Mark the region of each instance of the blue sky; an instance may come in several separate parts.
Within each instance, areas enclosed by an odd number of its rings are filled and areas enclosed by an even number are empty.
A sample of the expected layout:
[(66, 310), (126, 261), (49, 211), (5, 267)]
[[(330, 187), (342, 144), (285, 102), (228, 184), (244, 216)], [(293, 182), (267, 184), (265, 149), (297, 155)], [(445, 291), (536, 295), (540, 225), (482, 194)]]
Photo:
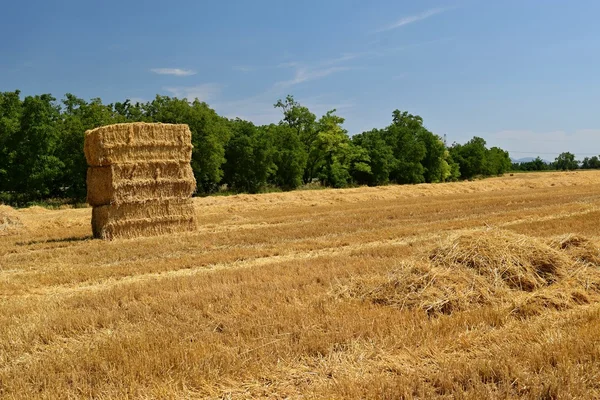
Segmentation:
[(389, 124), (394, 108), (423, 116), (427, 128), (440, 135), (446, 134), (449, 142), (464, 142), (476, 135), (511, 152), (513, 159), (538, 155), (551, 160), (561, 151), (571, 151), (581, 157), (600, 153), (600, 1), (521, 0), (489, 1), (462, 0), (450, 1), (349, 0), (251, 1), (42, 1), (3, 1), (0, 21), (0, 91), (20, 89), (24, 95), (50, 93), (59, 99), (69, 92), (86, 99), (100, 97), (106, 102), (152, 99), (157, 93), (206, 101), (222, 115), (248, 119), (260, 124), (279, 121), (280, 113), (271, 106), (288, 93), (319, 115), (334, 107), (346, 119), (345, 128), (352, 134)]

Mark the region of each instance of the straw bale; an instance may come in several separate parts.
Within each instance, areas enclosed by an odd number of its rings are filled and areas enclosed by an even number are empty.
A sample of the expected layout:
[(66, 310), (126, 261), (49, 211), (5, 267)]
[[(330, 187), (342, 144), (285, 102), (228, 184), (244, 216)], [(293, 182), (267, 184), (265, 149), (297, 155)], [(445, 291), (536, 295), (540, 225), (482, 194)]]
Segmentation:
[(151, 162), (123, 163), (102, 167), (90, 167), (98, 169), (110, 168), (112, 180), (119, 182), (129, 180), (144, 180), (161, 178), (168, 179), (194, 179), (193, 171), (190, 166), (189, 162), (165, 161), (155, 161)]
[(87, 174), (87, 202), (93, 206), (97, 206), (130, 202), (137, 202), (158, 199), (189, 198), (195, 191), (196, 183), (191, 166), (187, 163), (183, 164), (162, 162), (156, 163), (122, 164), (103, 167), (89, 167)]
[(89, 166), (87, 174), (87, 202), (94, 207), (92, 214), (92, 228), (95, 237), (110, 239), (120, 237), (126, 238), (196, 230), (195, 214), (191, 196), (197, 186), (190, 164), (192, 152), (191, 135), (188, 125), (136, 123), (131, 124), (118, 124), (97, 128), (86, 132), (84, 151)]
[(169, 161), (190, 162), (192, 153), (191, 134), (188, 125), (180, 124), (127, 123), (129, 124), (118, 124), (106, 126), (86, 131), (84, 149), (85, 155), (89, 166), (104, 166), (118, 163), (144, 161)]
[(191, 198), (181, 200), (165, 200), (141, 203), (132, 203), (121, 205), (113, 205), (94, 207), (92, 214), (92, 230), (95, 237), (104, 239), (125, 238), (132, 238), (142, 236), (150, 236), (171, 233), (196, 231), (194, 206)]
[(168, 234), (188, 232), (192, 232), (196, 230), (196, 224), (194, 216), (168, 216), (166, 217), (156, 217), (144, 219), (130, 220), (119, 220), (101, 225), (96, 220), (92, 226), (94, 237), (109, 240), (120, 238), (121, 239), (161, 235)]
[(179, 199), (156, 200), (141, 202), (126, 203), (117, 205), (109, 205), (94, 207), (92, 213), (92, 219), (101, 225), (111, 222), (126, 220), (146, 219), (155, 217), (176, 216), (193, 216), (195, 212), (194, 204), (191, 198)]

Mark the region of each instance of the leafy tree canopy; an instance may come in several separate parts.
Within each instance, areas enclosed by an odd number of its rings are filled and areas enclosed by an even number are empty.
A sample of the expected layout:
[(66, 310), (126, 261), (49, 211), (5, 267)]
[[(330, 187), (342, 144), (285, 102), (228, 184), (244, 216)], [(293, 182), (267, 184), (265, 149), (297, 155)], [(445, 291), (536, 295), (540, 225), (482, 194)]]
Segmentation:
[[(464, 144), (456, 144), (448, 149), (440, 137), (427, 129), (422, 118), (406, 111), (394, 110), (388, 127), (367, 131), (350, 137), (344, 126), (344, 118), (333, 109), (319, 117), (290, 96), (273, 104), (283, 113), (280, 123), (261, 126), (239, 119), (229, 120), (220, 116), (204, 102), (158, 95), (152, 100), (144, 103), (127, 101), (105, 104), (98, 97), (87, 101), (68, 92), (60, 102), (48, 94), (22, 98), (19, 91), (0, 93), (0, 201), (18, 204), (54, 197), (82, 201), (86, 194), (86, 163), (83, 152), (84, 134), (86, 130), (113, 123), (142, 121), (147, 122), (184, 123), (190, 126), (193, 147), (192, 166), (198, 185), (198, 194), (209, 194), (225, 186), (231, 191), (256, 193), (274, 187), (284, 190), (292, 190), (304, 184), (315, 183), (332, 187), (344, 187), (356, 185), (408, 184), (426, 182), (441, 182), (505, 173), (511, 166), (507, 151), (494, 147), (488, 150), (484, 139), (476, 137)], [(577, 163), (571, 153), (564, 153), (555, 161), (558, 167), (568, 169), (577, 168)], [(583, 165), (587, 168), (600, 168), (598, 157), (585, 158)]]

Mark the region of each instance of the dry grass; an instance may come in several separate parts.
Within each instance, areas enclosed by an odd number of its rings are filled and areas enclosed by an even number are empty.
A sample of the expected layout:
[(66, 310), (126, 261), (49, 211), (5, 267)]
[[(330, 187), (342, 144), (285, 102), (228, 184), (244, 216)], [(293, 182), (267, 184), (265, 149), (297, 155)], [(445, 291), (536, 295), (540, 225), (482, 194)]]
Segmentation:
[(585, 399), (600, 398), (600, 269), (599, 264), (600, 172), (526, 174), (477, 182), (248, 195), (193, 200), (199, 225), (194, 233), (107, 242), (91, 239), (90, 209), (0, 209), (0, 214), (21, 220), (21, 227), (4, 231), (0, 240), (0, 398), (472, 398)]
[(341, 297), (349, 297), (400, 308), (417, 308), (426, 311), (429, 315), (446, 314), (489, 306), (506, 309), (508, 315), (528, 316), (542, 314), (549, 309), (565, 309), (599, 300), (600, 291), (600, 251), (585, 238), (570, 235), (551, 239), (549, 245), (542, 240), (505, 230), (485, 229), (460, 233), (446, 239), (438, 246), (424, 254), (425, 260), (403, 263), (385, 275), (370, 275), (356, 279), (349, 285), (342, 286), (336, 289)]
[(0, 236), (9, 234), (11, 231), (13, 232), (22, 228), (22, 224), (16, 212), (11, 207), (0, 204)]

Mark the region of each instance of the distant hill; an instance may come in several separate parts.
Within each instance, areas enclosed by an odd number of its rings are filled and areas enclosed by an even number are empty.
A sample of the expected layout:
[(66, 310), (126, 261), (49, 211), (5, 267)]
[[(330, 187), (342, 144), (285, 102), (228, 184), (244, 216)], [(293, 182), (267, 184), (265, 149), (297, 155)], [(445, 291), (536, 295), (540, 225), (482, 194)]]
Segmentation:
[[(524, 157), (526, 158), (515, 159), (511, 158), (511, 161), (514, 163), (524, 163), (533, 161), (538, 157)], [(552, 162), (545, 160), (543, 160), (545, 164), (549, 164)]]

